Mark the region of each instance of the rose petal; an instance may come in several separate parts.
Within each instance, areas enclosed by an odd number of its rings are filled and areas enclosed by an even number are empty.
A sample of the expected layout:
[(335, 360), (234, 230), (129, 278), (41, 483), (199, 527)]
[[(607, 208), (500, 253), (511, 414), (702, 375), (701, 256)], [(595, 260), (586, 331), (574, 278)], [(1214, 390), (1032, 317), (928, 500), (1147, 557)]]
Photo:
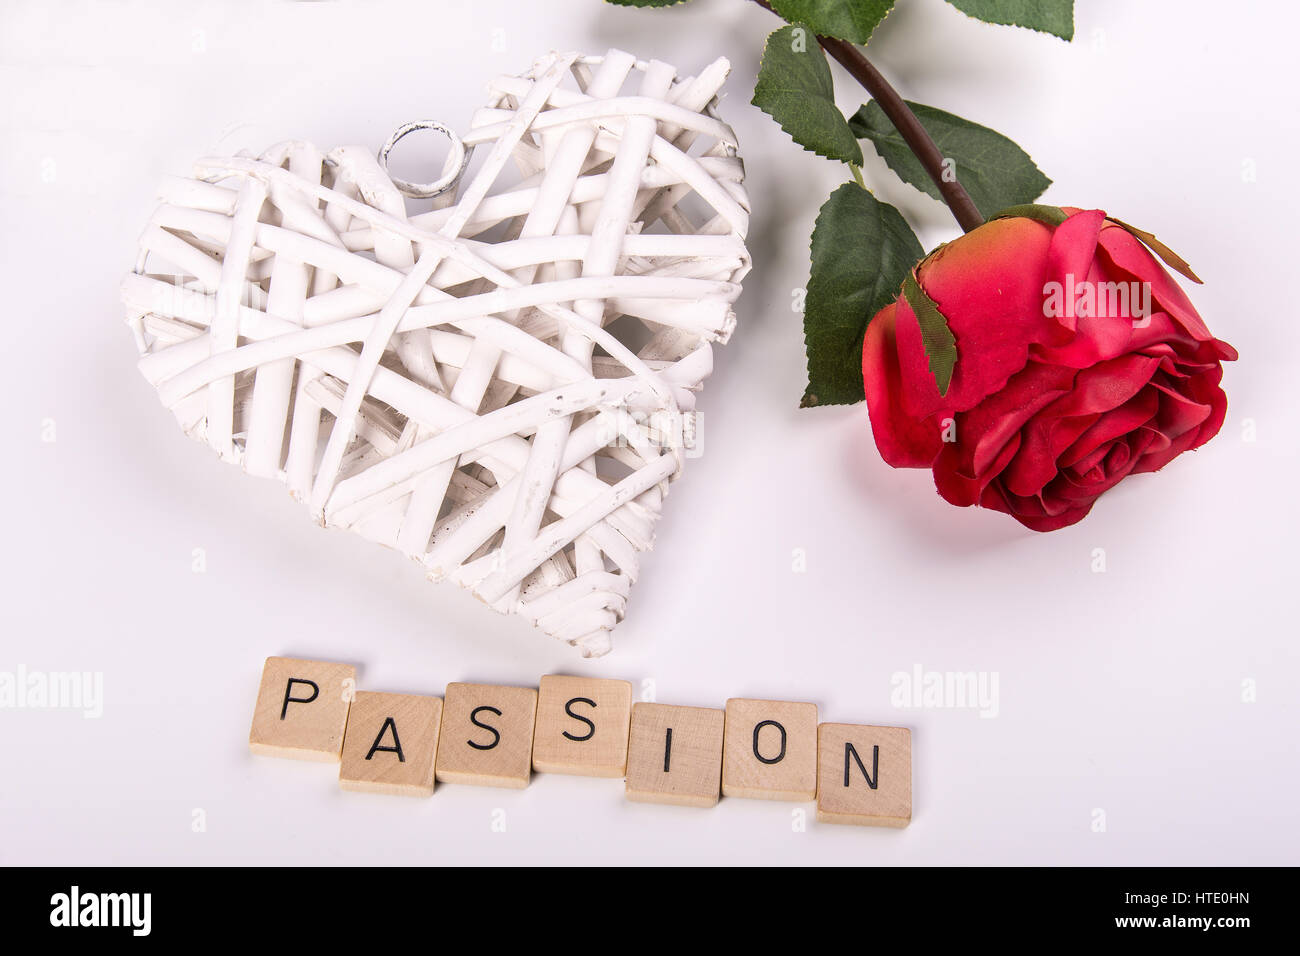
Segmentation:
[(1000, 482), (994, 482), (989, 486), (980, 504), (984, 507), (1006, 512), (1030, 530), (1045, 532), (1057, 530), (1076, 523), (1086, 517), (1092, 506), (1092, 502), (1071, 507), (1065, 506), (1050, 512), (1040, 498), (1016, 496), (1007, 491)]
[(1158, 395), (1154, 389), (1144, 387), (1132, 398), (1117, 408), (1104, 414), (1079, 436), (1072, 445), (1063, 452), (1057, 463), (1062, 467), (1071, 467), (1079, 464), (1084, 456), (1092, 449), (1134, 431), (1153, 418), (1158, 409)]
[(1160, 444), (1159, 438), (1163, 438), (1167, 443), (1162, 450), (1150, 451), (1139, 461), (1133, 469), (1133, 473), (1144, 473), (1158, 471), (1175, 458), (1191, 448), (1196, 438), (1197, 432), (1189, 431), (1175, 438), (1170, 439), (1162, 435), (1152, 441), (1152, 449)]
[[(1181, 453), (1201, 446), (1219, 432), (1226, 417), (1226, 397), (1219, 385), (1222, 375), (1222, 367), (1216, 367), (1188, 379), (1185, 385), (1189, 397), (1184, 404), (1171, 406), (1188, 415), (1197, 408), (1205, 409), (1205, 417), (1199, 424), (1179, 434), (1170, 436), (1162, 429), (1158, 430), (1146, 454), (1134, 469), (1135, 473), (1152, 472), (1162, 468)], [(1159, 427), (1154, 422), (1152, 428)]]
[(896, 307), (892, 303), (883, 309), (870, 321), (865, 335), (863, 351), (863, 371), (865, 395), (875, 443), (885, 461), (893, 467), (929, 467), (940, 450), (941, 437), (937, 429), (908, 415), (899, 405), (904, 389), (901, 380), (895, 337)]
[(1220, 430), (1226, 417), (1227, 398), (1220, 385), (1223, 373), (1222, 367), (1217, 365), (1209, 368), (1203, 372), (1190, 377), (1185, 386), (1188, 395), (1197, 401), (1210, 406), (1210, 414), (1200, 427), (1191, 448), (1197, 448), (1215, 436)]
[(991, 396), (975, 408), (956, 417), (957, 443), (945, 443), (940, 455), (940, 461), (972, 477), (990, 472), (997, 473), (992, 464), (1002, 448), (1035, 414), (1061, 397), (1069, 394), (1077, 375), (1070, 369), (1039, 364), (1031, 361), (1023, 370), (1012, 377), (1001, 391)]
[(1212, 409), (1209, 404), (1198, 402), (1191, 398), (1183, 395), (1163, 382), (1153, 380), (1152, 384), (1160, 396), (1159, 410), (1153, 424), (1157, 430), (1166, 435), (1172, 440), (1187, 432), (1195, 429), (1208, 419)]
[(967, 410), (998, 389), (1024, 367), (1031, 343), (1052, 341), (1059, 333), (1043, 316), (1043, 292), (1046, 258), (1053, 234), (1047, 225), (1028, 219), (992, 220), (935, 252), (919, 270), (920, 284), (944, 315), (956, 341), (958, 360), (947, 394), (940, 397), (922, 345), (919, 324), (904, 300), (897, 303), (897, 344), (904, 391), (904, 408), (916, 419)]
[[(979, 503), (986, 487), (1016, 454), (1020, 444), (1020, 436), (1013, 433), (1007, 443), (1000, 447), (997, 458), (991, 463), (987, 475), (968, 475), (941, 462), (936, 462), (933, 475), (937, 491), (947, 502), (964, 508)], [(949, 446), (940, 455), (941, 460)]]
[(1204, 341), (1213, 337), (1185, 293), (1144, 245), (1124, 228), (1108, 223), (1098, 238), (1100, 248), (1113, 264), (1138, 280), (1151, 283), (1153, 299), (1161, 310), (1168, 312), (1196, 339)]
[[(1066, 288), (1087, 277), (1092, 268), (1098, 237), (1106, 215), (1098, 210), (1087, 210), (1074, 213), (1058, 226), (1053, 233), (1047, 259), (1045, 281), (1054, 281)], [(1076, 319), (1072, 301), (1066, 301), (1064, 314), (1055, 318), (1058, 324), (1071, 331), (1076, 330)]]
[(1025, 426), (1023, 447), (1002, 477), (1010, 492), (1023, 496), (1033, 495), (1051, 481), (1058, 469), (1057, 460), (1104, 413), (1120, 407), (1144, 387), (1159, 364), (1160, 358), (1141, 355), (1125, 355), (1080, 371), (1075, 380), (1075, 389), (1045, 409)]

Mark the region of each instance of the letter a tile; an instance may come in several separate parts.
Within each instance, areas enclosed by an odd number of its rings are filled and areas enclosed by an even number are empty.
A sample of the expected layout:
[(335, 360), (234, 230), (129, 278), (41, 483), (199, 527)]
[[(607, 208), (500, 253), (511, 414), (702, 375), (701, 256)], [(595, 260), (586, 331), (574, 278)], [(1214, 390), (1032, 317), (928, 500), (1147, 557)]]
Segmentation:
[(429, 796), (434, 791), (435, 761), (439, 735), (442, 706), (441, 698), (390, 693), (358, 692), (352, 704), (343, 748), (339, 779), (342, 789), (402, 795)]

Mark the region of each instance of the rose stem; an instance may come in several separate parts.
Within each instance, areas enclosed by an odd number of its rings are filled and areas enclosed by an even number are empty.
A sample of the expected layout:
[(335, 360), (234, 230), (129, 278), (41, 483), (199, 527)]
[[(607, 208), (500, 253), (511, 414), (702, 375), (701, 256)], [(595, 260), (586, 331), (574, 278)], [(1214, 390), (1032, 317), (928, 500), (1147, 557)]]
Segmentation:
[[(846, 69), (874, 98), (933, 181), (963, 231), (968, 232), (982, 224), (985, 220), (965, 189), (955, 177), (946, 178), (943, 155), (920, 121), (896, 91), (855, 45), (835, 38), (818, 36), (817, 40), (823, 49)], [(759, 5), (775, 13), (766, 0), (753, 0)]]

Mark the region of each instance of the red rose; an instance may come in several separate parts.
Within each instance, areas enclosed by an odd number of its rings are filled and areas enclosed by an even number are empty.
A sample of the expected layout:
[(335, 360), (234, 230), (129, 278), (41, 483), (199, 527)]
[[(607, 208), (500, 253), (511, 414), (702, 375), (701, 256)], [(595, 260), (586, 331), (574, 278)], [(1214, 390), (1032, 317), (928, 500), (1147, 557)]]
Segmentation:
[(1050, 531), (1081, 521), (1099, 496), (1128, 475), (1158, 470), (1182, 452), (1201, 446), (1220, 430), (1226, 410), (1221, 361), (1236, 359), (1235, 349), (1213, 337), (1182, 290), (1135, 236), (1097, 210), (1066, 210), (1068, 218), (1056, 226), (1031, 218), (997, 218), (942, 247), (924, 261), (916, 274), (922, 289), (938, 307), (955, 338), (958, 358), (947, 392), (941, 396), (922, 344), (920, 325), (903, 295), (880, 311), (867, 326), (863, 355), (865, 391), (875, 442), (891, 466), (932, 468), (938, 492), (953, 505), (976, 505), (1005, 512), (1033, 530)]

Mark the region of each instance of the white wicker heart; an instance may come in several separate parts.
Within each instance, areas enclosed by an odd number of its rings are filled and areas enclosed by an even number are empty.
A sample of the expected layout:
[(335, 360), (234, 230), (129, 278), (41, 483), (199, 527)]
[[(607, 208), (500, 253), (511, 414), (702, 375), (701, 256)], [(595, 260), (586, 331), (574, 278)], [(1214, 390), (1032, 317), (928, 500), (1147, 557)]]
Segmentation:
[[(141, 354), (140, 369), (187, 433), (252, 474), (279, 477), (324, 525), (351, 529), (419, 560), (433, 579), (450, 577), (499, 611), (519, 613), (589, 657), (606, 653), (666, 494), (688, 455), (697, 388), (712, 368), (711, 342), (725, 342), (735, 322), (731, 308), (747, 270), (748, 203), (734, 133), (715, 116), (716, 95), (729, 69), (721, 59), (695, 77), (678, 79), (672, 66), (613, 51), (602, 57), (551, 54), (523, 76), (498, 78), (463, 143), (481, 161), (464, 169), (456, 142), (440, 182), (424, 188), (393, 179), (368, 151), (348, 146), (323, 153), (305, 142), (284, 143), (261, 154), (199, 160), (193, 177), (167, 181), (122, 294)], [(430, 210), (408, 216), (403, 194), (435, 197)]]

